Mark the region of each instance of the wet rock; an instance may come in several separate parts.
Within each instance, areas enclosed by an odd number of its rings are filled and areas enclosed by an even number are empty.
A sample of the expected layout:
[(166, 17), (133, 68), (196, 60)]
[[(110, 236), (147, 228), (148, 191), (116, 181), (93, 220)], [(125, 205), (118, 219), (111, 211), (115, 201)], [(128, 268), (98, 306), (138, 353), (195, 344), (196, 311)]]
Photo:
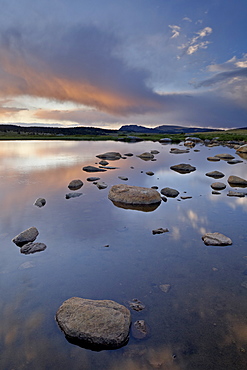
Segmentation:
[(235, 157), (230, 154), (226, 153), (222, 153), (220, 154), (216, 154), (215, 157), (225, 160), (231, 160), (235, 158)]
[(92, 166), (88, 165), (90, 166), (87, 166), (83, 167), (83, 171), (90, 172), (104, 172), (108, 170), (105, 169)]
[(212, 157), (207, 157), (207, 160), (210, 161), (216, 162), (221, 160), (219, 159), (221, 158), (219, 158), (215, 156), (210, 156)]
[(131, 309), (135, 311), (139, 311), (138, 312), (143, 310), (144, 308), (145, 310), (145, 305), (139, 300), (136, 298), (135, 298), (130, 301), (128, 303)]
[(165, 229), (163, 228), (157, 228), (159, 229), (152, 230), (152, 234), (154, 235), (157, 234), (161, 234), (166, 232), (170, 232), (169, 231), (166, 227)]
[(247, 180), (244, 179), (237, 176), (232, 176), (234, 175), (230, 176), (229, 175), (228, 182), (231, 186), (240, 187), (246, 187), (247, 185)]
[(187, 149), (171, 148), (170, 151), (171, 154), (182, 154), (189, 153), (189, 150)]
[(229, 191), (227, 194), (227, 196), (238, 197), (245, 197), (246, 194), (242, 192), (233, 191)]
[(108, 185), (106, 183), (102, 182), (97, 182), (96, 187), (97, 185), (98, 189), (103, 189), (107, 188)]
[(34, 204), (35, 205), (39, 207), (43, 207), (46, 203), (46, 200), (43, 198), (37, 198), (37, 199)]
[(173, 189), (171, 188), (167, 187), (160, 190), (161, 194), (167, 197), (171, 197), (174, 198), (178, 196), (179, 195), (179, 191), (175, 190), (177, 189)]
[(129, 310), (125, 307), (113, 301), (107, 300), (93, 300), (74, 297), (65, 301), (59, 308), (56, 314), (56, 320), (59, 326), (69, 340), (76, 344), (89, 348), (98, 350), (103, 349), (109, 349), (118, 348), (127, 343), (129, 336), (129, 332), (131, 321), (131, 315)]
[(179, 165), (174, 165), (169, 168), (171, 169), (182, 174), (184, 174), (192, 172), (196, 170), (196, 167), (192, 166), (189, 164), (177, 164)]
[(154, 158), (154, 155), (152, 153), (148, 152), (145, 152), (141, 154), (136, 156), (144, 160), (150, 160)]
[(22, 232), (13, 238), (12, 240), (16, 245), (21, 247), (22, 246), (27, 243), (32, 242), (36, 239), (39, 233), (36, 227), (30, 227), (30, 228)]
[(220, 182), (216, 182), (212, 184), (211, 183), (211, 188), (215, 190), (222, 190), (226, 188), (226, 185), (224, 183)]
[(221, 178), (225, 176), (222, 172), (218, 171), (214, 171), (206, 173), (206, 176), (214, 178)]
[(65, 196), (66, 199), (74, 198), (78, 197), (82, 195), (82, 193), (67, 193)]
[(100, 178), (98, 177), (89, 177), (88, 176), (87, 181), (92, 182), (94, 182), (100, 180)]
[(135, 321), (131, 328), (132, 336), (136, 339), (142, 339), (146, 338), (149, 334), (150, 333), (150, 329), (149, 327), (144, 320), (139, 320)]
[(219, 246), (225, 246), (230, 245), (232, 244), (232, 240), (228, 237), (220, 233), (217, 232), (213, 233), (207, 233), (201, 237), (206, 245)]
[(240, 153), (238, 152), (243, 153), (247, 153), (247, 144), (241, 146), (235, 151), (237, 152)]
[(118, 184), (120, 185), (116, 185), (112, 186), (109, 192), (108, 197), (111, 201), (116, 202), (127, 204), (140, 205), (144, 205), (160, 203), (161, 202), (161, 198), (159, 193), (154, 189), (135, 186), (131, 186), (123, 184)]
[(243, 161), (241, 161), (243, 160), (233, 159), (226, 162), (229, 164), (234, 164), (243, 163)]
[(20, 248), (20, 252), (24, 254), (32, 254), (38, 252), (43, 251), (48, 247), (43, 243), (37, 243), (29, 242)]
[(159, 286), (159, 287), (161, 290), (162, 291), (165, 293), (168, 293), (170, 291), (171, 287), (171, 285), (169, 284), (162, 284), (160, 285)]
[(125, 181), (129, 180), (128, 179), (127, 177), (122, 176), (118, 176), (119, 179)]
[(101, 154), (95, 156), (98, 158), (106, 160), (117, 160), (121, 158), (121, 154), (118, 152), (108, 152)]
[(79, 179), (75, 179), (77, 180), (73, 180), (69, 183), (68, 188), (71, 190), (76, 190), (80, 189), (83, 185), (83, 182)]
[(150, 176), (153, 176), (154, 174), (155, 173), (151, 171), (147, 171), (146, 174)]
[(98, 163), (102, 166), (106, 166), (110, 163), (109, 162), (105, 160), (102, 160)]

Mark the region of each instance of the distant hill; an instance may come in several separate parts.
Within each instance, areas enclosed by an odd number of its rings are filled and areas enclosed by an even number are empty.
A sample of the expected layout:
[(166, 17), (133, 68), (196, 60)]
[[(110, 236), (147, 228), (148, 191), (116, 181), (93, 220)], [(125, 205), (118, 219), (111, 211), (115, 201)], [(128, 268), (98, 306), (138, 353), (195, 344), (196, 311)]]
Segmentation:
[(171, 134), (190, 133), (201, 132), (222, 131), (220, 130), (215, 129), (199, 128), (194, 128), (181, 126), (165, 125), (158, 126), (154, 128), (148, 128), (143, 126), (135, 125), (123, 125), (119, 130), (119, 131), (130, 132), (141, 133), (164, 134)]

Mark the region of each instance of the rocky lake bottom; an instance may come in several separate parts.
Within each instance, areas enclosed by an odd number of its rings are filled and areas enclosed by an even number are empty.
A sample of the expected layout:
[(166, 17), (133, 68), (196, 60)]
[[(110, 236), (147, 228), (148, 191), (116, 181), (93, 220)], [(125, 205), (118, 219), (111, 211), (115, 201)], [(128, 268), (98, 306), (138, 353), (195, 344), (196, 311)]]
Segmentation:
[[(8, 369), (134, 370), (163, 369), (168, 370), (247, 369), (247, 187), (229, 184), (229, 176), (236, 176), (247, 180), (247, 156), (236, 154), (236, 148), (222, 145), (207, 146), (202, 142), (188, 148), (183, 144), (162, 144), (158, 142), (140, 142), (136, 143), (79, 141), (1, 141), (0, 158), (0, 188), (1, 194), (0, 231), (1, 248), (0, 271), (1, 282), (0, 369)], [(132, 323), (128, 342), (118, 349), (97, 351), (71, 343), (60, 329), (55, 319), (56, 313), (62, 303), (73, 296), (91, 300), (112, 300), (126, 307), (130, 311)], [(114, 203), (108, 197), (111, 186), (119, 184), (156, 189), (164, 198), (153, 207), (132, 206)], [(11, 240), (30, 226), (38, 229), (37, 242), (44, 246), (39, 252), (22, 249)], [(221, 233), (232, 240), (232, 244), (221, 246), (206, 245), (202, 239), (204, 233)], [(95, 156), (107, 152), (119, 152), (120, 158), (100, 164), (101, 159)], [(180, 164), (189, 164), (193, 171), (182, 173), (170, 168)], [(89, 166), (106, 170), (90, 173), (82, 169)], [(213, 171), (221, 172), (220, 178), (205, 175)], [(234, 157), (231, 163), (220, 155), (228, 154)], [(140, 158), (142, 153), (155, 153), (149, 158)], [(177, 190), (171, 195), (161, 189)]]

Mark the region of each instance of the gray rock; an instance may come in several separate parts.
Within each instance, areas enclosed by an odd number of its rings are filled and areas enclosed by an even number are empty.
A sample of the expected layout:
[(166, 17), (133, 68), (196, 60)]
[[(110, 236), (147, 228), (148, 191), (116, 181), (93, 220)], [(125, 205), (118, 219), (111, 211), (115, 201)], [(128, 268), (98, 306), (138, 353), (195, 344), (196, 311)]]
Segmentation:
[(237, 176), (229, 176), (228, 181), (229, 184), (233, 186), (240, 187), (246, 187), (247, 185), (247, 180), (244, 179)]
[(235, 158), (235, 157), (230, 154), (226, 153), (223, 153), (215, 155), (215, 157), (225, 160), (231, 160)]
[(82, 195), (82, 193), (67, 193), (65, 197), (67, 199), (74, 198), (78, 197)]
[(100, 178), (98, 177), (89, 177), (88, 176), (87, 181), (92, 182), (94, 182), (100, 180)]
[(110, 300), (93, 300), (74, 297), (65, 301), (59, 308), (56, 314), (56, 320), (59, 326), (66, 336), (67, 338), (80, 345), (93, 349), (109, 349), (118, 348), (127, 343), (129, 336), (129, 332), (131, 321), (131, 315), (129, 310), (124, 306)]
[(128, 179), (127, 177), (122, 176), (118, 176), (119, 179), (125, 181), (129, 180)]
[(215, 161), (220, 161), (220, 158), (219, 158), (215, 156), (210, 156), (212, 157), (207, 157), (207, 160), (210, 161), (217, 162)]
[(152, 153), (148, 152), (145, 152), (141, 154), (136, 156), (144, 160), (150, 160), (154, 158), (154, 155)]
[(84, 170), (82, 171), (91, 172), (104, 172), (108, 170), (105, 169), (92, 166), (88, 165), (90, 166), (86, 166), (82, 168)]
[(111, 201), (116, 202), (127, 204), (140, 205), (146, 205), (160, 203), (161, 201), (161, 197), (159, 193), (154, 189), (135, 186), (131, 186), (123, 184), (118, 184), (120, 185), (116, 185), (112, 186), (109, 192), (108, 197)]
[(151, 150), (151, 154), (155, 154), (154, 155), (161, 153), (157, 150)]
[(182, 174), (189, 173), (196, 170), (196, 167), (192, 166), (189, 164), (177, 164), (179, 165), (174, 165), (169, 168), (171, 169)]
[(102, 182), (97, 182), (96, 187), (97, 185), (98, 189), (103, 189), (107, 188), (108, 185), (106, 183)]
[(35, 205), (39, 207), (43, 207), (46, 203), (46, 200), (43, 198), (37, 198), (37, 199), (34, 204)]
[(75, 179), (77, 180), (73, 180), (69, 183), (68, 188), (71, 190), (76, 190), (80, 189), (83, 185), (83, 182), (79, 179)]
[(37, 243), (29, 242), (20, 248), (20, 252), (24, 254), (31, 254), (45, 250), (48, 247), (43, 243)]
[(192, 141), (197, 142), (197, 143), (202, 141), (202, 139), (199, 139), (201, 138), (190, 136), (192, 137), (187, 137), (186, 136), (185, 141)]
[(221, 178), (225, 176), (222, 172), (217, 171), (214, 171), (206, 173), (206, 176), (214, 178)]
[(216, 182), (212, 184), (211, 183), (211, 188), (215, 190), (222, 190), (226, 188), (226, 185), (224, 183), (220, 182)]
[(173, 189), (171, 188), (167, 187), (160, 190), (161, 194), (167, 197), (171, 197), (174, 198), (178, 196), (179, 195), (179, 191), (175, 190), (177, 189)]
[(95, 156), (101, 159), (110, 160), (117, 160), (121, 158), (121, 154), (118, 152), (108, 152), (101, 154)]
[(30, 227), (30, 228), (22, 232), (13, 238), (12, 240), (16, 245), (21, 247), (22, 246), (27, 243), (32, 242), (36, 239), (39, 233), (36, 227)]
[(227, 194), (227, 196), (238, 197), (245, 197), (246, 194), (242, 192), (233, 191), (229, 191)]
[(203, 240), (206, 245), (219, 246), (225, 246), (230, 245), (232, 244), (232, 240), (228, 237), (220, 233), (216, 232), (214, 233), (207, 233), (203, 236), (202, 237)]

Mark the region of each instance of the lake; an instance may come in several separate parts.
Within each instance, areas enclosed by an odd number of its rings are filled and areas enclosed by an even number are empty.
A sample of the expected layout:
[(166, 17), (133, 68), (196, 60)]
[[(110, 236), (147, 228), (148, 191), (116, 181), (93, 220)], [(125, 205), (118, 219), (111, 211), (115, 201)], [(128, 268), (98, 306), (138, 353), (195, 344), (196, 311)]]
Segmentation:
[[(2, 141), (0, 147), (0, 185), (1, 203), (0, 224), (1, 256), (0, 261), (1, 293), (0, 310), (1, 314), (0, 337), (1, 348), (0, 369), (15, 369), (126, 370), (143, 369), (201, 370), (210, 369), (247, 369), (247, 197), (240, 198), (227, 196), (228, 190), (235, 190), (226, 181), (231, 174), (247, 179), (247, 161), (232, 165), (223, 160), (219, 162), (209, 162), (207, 157), (222, 153), (229, 153), (240, 159), (233, 148), (219, 146), (209, 148), (199, 143), (186, 154), (170, 154), (171, 147), (184, 148), (177, 144), (162, 145), (157, 142), (142, 142), (138, 143), (78, 141)], [(137, 297), (146, 307), (139, 312), (131, 310), (132, 322), (144, 319), (151, 331), (146, 339), (138, 340), (131, 335), (127, 345), (117, 350), (95, 352), (69, 343), (55, 321), (55, 314), (62, 302), (73, 296), (91, 299), (111, 299), (129, 308), (128, 302)], [(180, 193), (177, 198), (169, 198), (152, 212), (118, 208), (107, 198), (110, 186), (121, 183), (147, 187), (158, 186), (159, 191), (165, 187), (176, 188)], [(39, 231), (38, 241), (47, 244), (47, 250), (29, 255), (21, 254), (19, 248), (12, 241), (12, 237), (34, 225)], [(119, 167), (97, 174), (84, 172), (81, 167), (98, 163), (97, 155), (108, 151), (116, 151), (123, 154), (131, 152), (134, 156), (110, 162), (110, 166)], [(201, 239), (205, 232), (219, 232), (231, 238), (234, 244), (227, 247), (206, 246)], [(70, 192), (68, 185), (72, 179), (81, 179), (85, 185), (78, 191), (83, 193), (80, 197), (68, 199), (64, 196)], [(181, 174), (171, 170), (169, 166), (187, 162), (197, 168), (191, 174)], [(90, 176), (99, 176), (109, 187), (101, 190), (86, 179)], [(159, 150), (154, 161), (144, 161), (136, 156), (150, 150)], [(224, 182), (227, 186), (220, 194), (214, 195), (210, 186), (215, 181)], [(222, 171), (226, 175), (218, 181), (205, 175), (208, 171)], [(47, 204), (41, 208), (34, 205), (35, 199), (45, 197)], [(169, 232), (153, 236), (152, 229), (168, 228)], [(164, 284), (170, 284), (170, 290), (166, 293), (159, 287)], [(122, 181), (117, 176), (126, 176), (129, 181)], [(154, 171), (154, 176), (147, 176), (146, 171)], [(192, 196), (184, 201), (180, 196)], [(236, 189), (247, 193), (247, 189)]]

